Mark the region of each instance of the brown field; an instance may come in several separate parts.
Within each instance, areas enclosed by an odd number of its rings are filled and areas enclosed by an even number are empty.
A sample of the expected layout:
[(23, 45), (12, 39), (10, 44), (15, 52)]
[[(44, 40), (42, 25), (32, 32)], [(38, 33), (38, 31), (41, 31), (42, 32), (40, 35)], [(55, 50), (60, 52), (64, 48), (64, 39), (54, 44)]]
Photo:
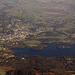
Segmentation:
[(71, 37), (74, 38), (75, 38), (75, 34), (72, 34)]
[(0, 66), (0, 70), (6, 71), (15, 70), (15, 68), (8, 67), (4, 66)]
[(64, 15), (66, 14), (62, 14), (58, 12), (44, 12), (44, 14), (51, 15)]

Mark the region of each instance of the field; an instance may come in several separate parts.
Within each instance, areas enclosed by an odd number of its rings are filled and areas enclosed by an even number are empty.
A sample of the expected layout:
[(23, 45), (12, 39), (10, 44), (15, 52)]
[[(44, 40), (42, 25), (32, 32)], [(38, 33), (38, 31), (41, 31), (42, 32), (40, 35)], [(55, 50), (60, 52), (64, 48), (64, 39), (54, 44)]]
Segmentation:
[(4, 71), (0, 70), (0, 75), (5, 75), (7, 73)]
[(30, 40), (28, 41), (22, 42), (25, 44), (29, 47), (37, 47), (39, 43), (40, 44), (42, 42), (35, 40)]
[(9, 67), (4, 67), (6, 66), (2, 67), (4, 66), (0, 66), (0, 75), (6, 75), (6, 72), (11, 70), (15, 70), (16, 69)]

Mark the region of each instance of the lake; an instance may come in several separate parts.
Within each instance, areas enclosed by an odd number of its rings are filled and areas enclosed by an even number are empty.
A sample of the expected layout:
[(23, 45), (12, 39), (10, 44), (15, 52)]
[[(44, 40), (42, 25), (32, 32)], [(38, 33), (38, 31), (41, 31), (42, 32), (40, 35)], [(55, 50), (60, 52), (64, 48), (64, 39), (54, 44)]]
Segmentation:
[(57, 44), (49, 43), (51, 44), (46, 43), (46, 45), (49, 47), (45, 47), (41, 50), (32, 50), (27, 47), (21, 48), (13, 48), (10, 50), (17, 51), (12, 55), (19, 56), (25, 56), (38, 55), (46, 57), (51, 57), (64, 56), (75, 56), (75, 44), (71, 45), (71, 47), (67, 49), (59, 49), (57, 48)]

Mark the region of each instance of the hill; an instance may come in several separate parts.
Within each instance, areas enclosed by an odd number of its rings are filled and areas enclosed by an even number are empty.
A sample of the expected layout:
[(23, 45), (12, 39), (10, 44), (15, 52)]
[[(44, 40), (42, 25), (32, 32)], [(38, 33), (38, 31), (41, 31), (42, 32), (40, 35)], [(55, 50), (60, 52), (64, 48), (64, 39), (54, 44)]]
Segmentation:
[(75, 37), (72, 35), (75, 35), (75, 7), (74, 9), (75, 5), (75, 0), (40, 0), (42, 1), (38, 0), (1, 0), (0, 3), (0, 37), (1, 45), (6, 45), (7, 43), (8, 41), (8, 43), (12, 41), (14, 42), (15, 41), (19, 41), (23, 42), (20, 40), (26, 41), (33, 40), (37, 40), (41, 42), (58, 42), (71, 43), (75, 43)]

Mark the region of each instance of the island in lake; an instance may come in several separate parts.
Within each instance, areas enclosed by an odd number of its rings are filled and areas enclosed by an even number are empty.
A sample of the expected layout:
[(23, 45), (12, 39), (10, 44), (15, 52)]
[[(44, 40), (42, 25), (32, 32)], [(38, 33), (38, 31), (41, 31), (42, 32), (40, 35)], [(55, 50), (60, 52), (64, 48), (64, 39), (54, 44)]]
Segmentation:
[(58, 45), (57, 48), (59, 48), (66, 49), (71, 47), (68, 45)]
[(47, 45), (39, 45), (37, 46), (29, 47), (30, 50), (43, 50), (44, 47), (47, 47)]

